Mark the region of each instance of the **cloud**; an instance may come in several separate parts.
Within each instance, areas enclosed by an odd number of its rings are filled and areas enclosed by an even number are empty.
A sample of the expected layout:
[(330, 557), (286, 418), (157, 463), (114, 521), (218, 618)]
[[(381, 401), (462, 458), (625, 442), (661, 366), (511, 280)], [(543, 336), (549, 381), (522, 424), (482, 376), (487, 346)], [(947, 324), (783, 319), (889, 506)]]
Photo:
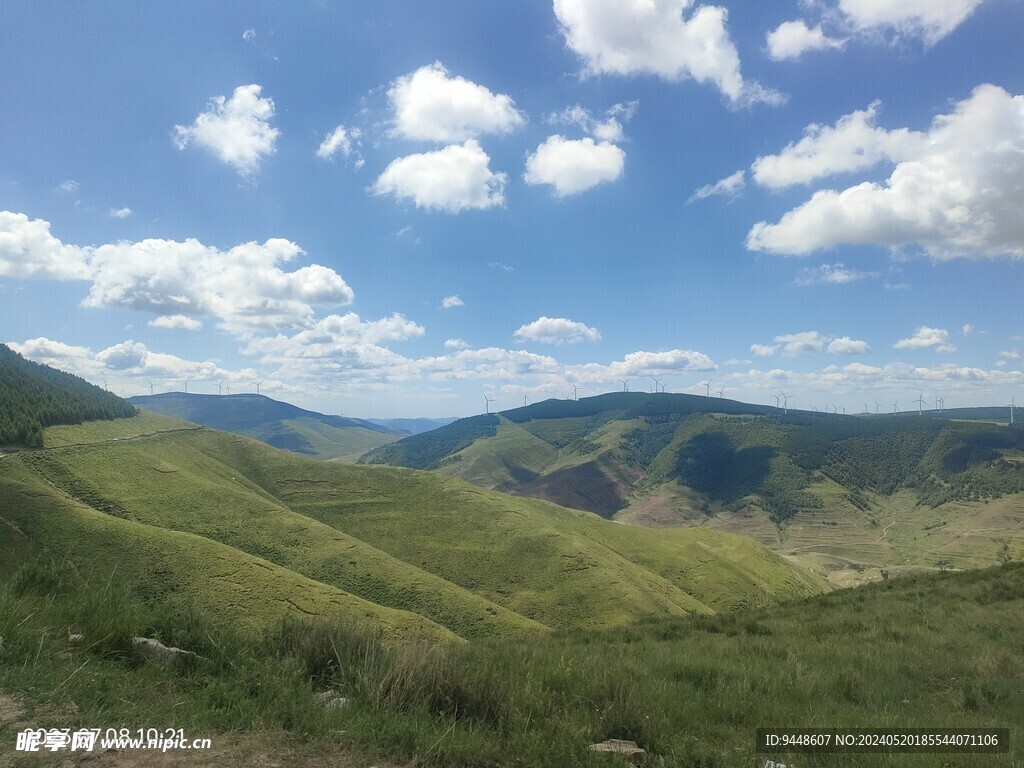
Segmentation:
[(50, 222), (40, 219), (29, 219), (26, 214), (0, 211), (0, 275), (25, 279), (80, 280), (89, 279), (90, 273), (87, 249), (66, 245), (50, 234)]
[(118, 209), (110, 209), (108, 213), (111, 217), (122, 219), (126, 218), (133, 213), (132, 209), (128, 207), (123, 207)]
[(859, 32), (892, 32), (902, 36), (922, 37), (928, 45), (932, 45), (948, 35), (962, 23), (985, 0), (839, 0), (838, 9), (847, 25)]
[(357, 167), (362, 167), (363, 159), (355, 147), (362, 135), (359, 128), (347, 128), (343, 125), (339, 125), (326, 136), (318, 147), (316, 154), (321, 159), (329, 159), (339, 152), (346, 158), (355, 153)]
[(898, 341), (893, 347), (897, 349), (921, 349), (932, 348), (941, 353), (950, 353), (955, 352), (957, 348), (950, 343), (950, 335), (947, 330), (920, 326), (911, 337)]
[(302, 327), (312, 321), (315, 306), (343, 306), (354, 301), (354, 292), (334, 270), (315, 264), (287, 272), (281, 267), (305, 254), (297, 244), (278, 238), (241, 244), (225, 250), (190, 239), (181, 242), (157, 239), (85, 247), (66, 245), (50, 234), (50, 222), (29, 219), (23, 214), (0, 211), (0, 275), (26, 278), (91, 281), (91, 287), (82, 305), (95, 308), (119, 308), (148, 312), (167, 319), (154, 323), (159, 327), (190, 327), (205, 315), (219, 319), (221, 327), (243, 337), (266, 329)]
[(489, 166), (490, 158), (475, 140), (471, 139), (460, 145), (451, 145), (437, 151), (409, 155), (392, 161), (374, 184), (373, 192), (378, 195), (390, 194), (397, 199), (412, 200), (418, 208), (456, 213), (466, 209), (483, 209), (503, 205), (507, 174), (490, 172)]
[(601, 335), (599, 331), (582, 323), (563, 318), (551, 318), (543, 316), (530, 323), (522, 326), (514, 332), (514, 337), (517, 342), (533, 341), (548, 344), (571, 344), (583, 342), (595, 343), (601, 340)]
[(852, 339), (848, 336), (838, 338), (834, 339), (828, 344), (827, 351), (830, 354), (855, 355), (861, 355), (871, 353), (871, 348), (865, 341)]
[(1022, 356), (1020, 352), (1016, 350), (1005, 350), (999, 352), (999, 357), (1006, 359), (1011, 359), (1016, 360), (1021, 359)]
[(699, 188), (688, 199), (687, 204), (714, 196), (722, 196), (733, 199), (739, 196), (745, 188), (745, 173), (742, 169), (714, 183)]
[(842, 117), (832, 126), (812, 124), (805, 128), (803, 139), (788, 145), (777, 155), (758, 157), (752, 165), (752, 176), (760, 186), (777, 189), (799, 184), (805, 184), (826, 176), (866, 169), (886, 160), (895, 161), (908, 156), (925, 140), (924, 135), (904, 129), (890, 131), (874, 126), (881, 104), (876, 101), (863, 110), (859, 110)]
[(975, 330), (975, 326), (969, 324), (965, 324), (962, 328), (962, 335), (967, 336), (971, 336)]
[[(900, 160), (885, 183), (864, 182), (841, 191), (819, 189), (807, 202), (785, 214), (778, 223), (759, 222), (750, 230), (746, 242), (748, 249), (798, 256), (844, 244), (876, 244), (896, 249), (916, 245), (936, 261), (958, 258), (1024, 258), (1024, 217), (1020, 216), (1019, 191), (1024, 185), (1024, 96), (1013, 96), (995, 85), (978, 86), (968, 99), (958, 103), (952, 113), (936, 117), (927, 135), (880, 148), (875, 145), (873, 157), (892, 154)], [(788, 176), (798, 180), (836, 171), (842, 158), (852, 167), (864, 167), (865, 161), (855, 159), (855, 152), (839, 153)], [(807, 156), (815, 159), (820, 154), (812, 151)]]
[(525, 124), (525, 115), (516, 109), (514, 101), (507, 95), (493, 93), (485, 87), (458, 76), (449, 78), (448, 70), (439, 61), (393, 81), (388, 93), (394, 112), (394, 131), (402, 138), (447, 143), (460, 142), (487, 134), (506, 134)]
[(635, 114), (639, 102), (634, 100), (629, 102), (617, 103), (605, 112), (605, 120), (597, 120), (589, 111), (578, 104), (567, 108), (561, 112), (549, 114), (545, 119), (547, 123), (557, 125), (573, 125), (578, 127), (586, 133), (595, 137), (599, 140), (613, 143), (622, 141), (624, 137), (623, 122), (629, 122)]
[(175, 125), (173, 138), (174, 144), (181, 151), (192, 142), (211, 152), (221, 161), (233, 167), (243, 176), (249, 176), (257, 170), (262, 160), (275, 152), (275, 142), (280, 132), (268, 123), (276, 112), (272, 99), (260, 97), (262, 86), (255, 84), (236, 87), (230, 99), (220, 95), (211, 99), (206, 111), (197, 116), (190, 126)]
[(499, 262), (489, 262), (488, 265), (489, 268), (502, 271), (509, 273), (513, 272), (515, 268), (511, 266), (503, 264)]
[(778, 351), (779, 347), (778, 345), (751, 344), (750, 349), (757, 357), (768, 357), (773, 355)]
[(152, 351), (143, 344), (130, 339), (96, 352), (87, 347), (70, 345), (42, 337), (19, 343), (8, 343), (13, 349), (27, 358), (77, 375), (95, 382), (102, 377), (109, 378), (111, 390), (125, 395), (138, 394), (141, 386), (148, 388), (147, 379), (168, 379), (177, 382), (205, 380), (213, 382), (224, 380), (230, 382), (246, 383), (257, 377), (257, 372), (250, 368), (235, 370), (225, 369), (215, 362), (190, 360), (170, 354)]
[(865, 341), (852, 339), (848, 336), (834, 337), (824, 335), (817, 331), (806, 331), (798, 333), (781, 335), (774, 337), (774, 345), (754, 344), (749, 348), (757, 357), (770, 357), (780, 351), (786, 357), (795, 357), (803, 354), (826, 352), (830, 354), (857, 355), (870, 353), (871, 349)]
[(444, 344), (445, 349), (450, 350), (463, 350), (469, 348), (469, 344), (460, 338), (450, 338), (445, 341)]
[(452, 295), (444, 298), (441, 305), (443, 309), (449, 309), (464, 306), (464, 301), (457, 295)]
[(184, 315), (164, 315), (151, 320), (148, 324), (153, 327), (167, 329), (199, 330), (204, 325), (200, 320)]
[(847, 44), (845, 39), (830, 38), (824, 34), (820, 24), (813, 28), (809, 28), (803, 20), (782, 22), (775, 30), (769, 32), (766, 37), (766, 43), (770, 59), (777, 61), (799, 58), (805, 51), (811, 51), (833, 49), (841, 49)]
[(806, 268), (799, 271), (795, 279), (795, 284), (802, 287), (806, 287), (820, 284), (841, 285), (865, 279), (878, 277), (878, 273), (868, 272), (847, 268), (840, 262), (833, 264), (823, 264), (815, 268)]
[(561, 198), (584, 191), (601, 183), (614, 181), (623, 174), (626, 153), (620, 148), (606, 141), (596, 143), (589, 137), (579, 140), (569, 140), (558, 134), (549, 137), (527, 158), (524, 179), (530, 185), (548, 184), (552, 186), (557, 197)]
[(761, 102), (780, 103), (780, 94), (742, 80), (739, 56), (726, 28), (727, 10), (721, 7), (704, 5), (697, 8), (688, 17), (684, 15), (692, 0), (554, 0), (554, 10), (568, 47), (582, 58), (587, 73), (627, 75), (652, 74), (672, 82), (690, 78), (702, 83), (713, 83), (733, 104)]
[(67, 179), (60, 183), (57, 188), (60, 191), (68, 193), (76, 192), (81, 186), (79, 182), (72, 179)]
[(256, 39), (256, 30), (253, 28), (249, 28), (244, 31), (242, 37), (243, 40), (248, 43), (254, 43)]

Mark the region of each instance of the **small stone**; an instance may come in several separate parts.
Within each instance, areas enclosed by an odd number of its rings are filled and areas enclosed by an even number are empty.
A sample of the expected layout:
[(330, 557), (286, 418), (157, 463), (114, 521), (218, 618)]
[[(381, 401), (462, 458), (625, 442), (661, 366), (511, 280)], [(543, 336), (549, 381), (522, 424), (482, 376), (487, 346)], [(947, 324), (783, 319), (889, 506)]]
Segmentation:
[(641, 748), (634, 741), (613, 739), (601, 743), (591, 744), (589, 748), (592, 751), (618, 753), (624, 755), (632, 765), (642, 765), (646, 762), (647, 754), (645, 750)]
[(324, 691), (314, 694), (314, 700), (323, 706), (329, 711), (333, 711), (347, 707), (350, 703), (348, 698), (340, 695), (337, 691)]
[(152, 638), (135, 637), (132, 642), (137, 651), (146, 658), (169, 667), (182, 668), (189, 668), (206, 659), (192, 652), (174, 647), (169, 647)]

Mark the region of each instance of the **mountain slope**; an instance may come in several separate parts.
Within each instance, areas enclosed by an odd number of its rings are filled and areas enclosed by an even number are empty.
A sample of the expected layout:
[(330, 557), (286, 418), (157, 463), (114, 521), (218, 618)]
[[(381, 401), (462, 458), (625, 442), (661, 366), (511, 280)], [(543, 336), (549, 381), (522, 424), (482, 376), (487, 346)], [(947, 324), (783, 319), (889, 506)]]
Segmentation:
[(27, 360), (4, 344), (0, 344), (0, 447), (6, 446), (41, 447), (43, 427), (61, 424), (75, 424), (87, 421), (132, 417), (136, 411), (128, 402), (77, 377), (59, 370)]
[(131, 402), (142, 408), (213, 428), (250, 436), (275, 447), (319, 458), (352, 461), (367, 451), (395, 440), (404, 435), (402, 431), (361, 419), (322, 414), (256, 394), (209, 395), (173, 392), (130, 398)]
[(660, 526), (702, 526), (752, 535), (765, 544), (835, 574), (840, 581), (908, 565), (932, 567), (987, 565), (1024, 549), (1024, 428), (987, 421), (992, 409), (958, 409), (955, 420), (904, 414), (847, 416), (791, 411), (691, 395), (615, 393), (576, 401), (550, 401), (495, 414), (474, 417), (373, 450), (360, 461), (429, 469), (507, 493), (540, 498), (621, 521)]
[(640, 618), (710, 612), (740, 605), (759, 605), (823, 590), (823, 583), (748, 539), (707, 531), (658, 532), (621, 526), (538, 501), (508, 497), (428, 473), (321, 462), (282, 452), (246, 438), (166, 420), (154, 434), (154, 415), (123, 421), (121, 434), (94, 438), (91, 425), (63, 428), (56, 448), (4, 457), (0, 464), (0, 531), (19, 532), (0, 546), (11, 563), (27, 545), (30, 557), (53, 556), (113, 567), (156, 595), (198, 596), (210, 589), (210, 610), (264, 625), (276, 612), (259, 607), (258, 591), (247, 588), (253, 569), (271, 568), (257, 585), (275, 594), (280, 606), (293, 599), (299, 611), (322, 615), (352, 614), (370, 621), (379, 607), (381, 623), (397, 636), (512, 636), (558, 628), (619, 626)]

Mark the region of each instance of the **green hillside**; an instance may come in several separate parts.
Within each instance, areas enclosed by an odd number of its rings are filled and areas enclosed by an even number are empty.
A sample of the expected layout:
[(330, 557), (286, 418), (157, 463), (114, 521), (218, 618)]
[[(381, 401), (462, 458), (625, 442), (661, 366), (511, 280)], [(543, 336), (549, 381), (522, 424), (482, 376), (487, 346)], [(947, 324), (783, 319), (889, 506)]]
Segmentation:
[(397, 440), (406, 433), (387, 426), (360, 419), (317, 413), (258, 394), (212, 395), (173, 392), (130, 398), (131, 402), (142, 408), (212, 428), (250, 436), (278, 448), (326, 460), (354, 461), (367, 451)]
[[(646, 529), (631, 529), (541, 502), (482, 491), (460, 481), (408, 470), (321, 462), (278, 451), (253, 440), (145, 414), (122, 422), (121, 432), (98, 439), (91, 424), (61, 429), (51, 448), (7, 456), (0, 464), (2, 530), (19, 532), (0, 544), (0, 556), (11, 564), (46, 553), (99, 568), (109, 564), (154, 594), (196, 598), (210, 588), (212, 613), (263, 625), (281, 614), (258, 597), (270, 578), (281, 597), (267, 603), (286, 611), (289, 598), (301, 613), (324, 616), (381, 609), (391, 611), (380, 623), (398, 634), (446, 634), (468, 639), (583, 627), (619, 626), (646, 617), (710, 612), (740, 605), (757, 605), (821, 591), (823, 584), (752, 541), (721, 533), (674, 531), (669, 538)], [(635, 531), (637, 542), (622, 541), (624, 530)], [(252, 582), (253, 569), (266, 571), (261, 582)], [(98, 529), (112, 538), (108, 549)]]
[(43, 442), (43, 429), (48, 426), (132, 417), (136, 410), (130, 403), (71, 374), (27, 360), (4, 344), (0, 344), (0, 447), (40, 447)]
[(552, 400), (494, 415), (474, 417), (370, 451), (361, 461), (427, 469), (516, 495), (539, 498), (622, 521), (658, 526), (701, 526), (751, 535), (781, 553), (805, 561), (841, 582), (879, 576), (881, 570), (910, 567), (978, 567), (1024, 551), (1024, 426), (987, 421), (990, 409), (957, 409), (957, 419), (923, 418), (916, 414), (848, 416), (792, 411), (691, 395), (615, 393), (576, 401)]

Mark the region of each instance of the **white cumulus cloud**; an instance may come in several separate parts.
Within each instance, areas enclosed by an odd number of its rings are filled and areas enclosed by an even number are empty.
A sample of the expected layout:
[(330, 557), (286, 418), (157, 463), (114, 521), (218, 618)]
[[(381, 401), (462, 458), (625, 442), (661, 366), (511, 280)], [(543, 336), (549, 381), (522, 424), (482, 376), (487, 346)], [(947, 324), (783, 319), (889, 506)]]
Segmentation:
[(347, 128), (343, 125), (337, 125), (323, 140), (319, 146), (316, 153), (319, 158), (327, 160), (339, 153), (346, 158), (355, 153), (357, 166), (362, 166), (362, 159), (355, 145), (361, 137), (361, 131), (357, 128)]
[(443, 309), (449, 309), (464, 306), (464, 301), (457, 295), (452, 295), (444, 298), (441, 305)]
[(445, 349), (452, 350), (462, 350), (467, 349), (471, 346), (461, 338), (449, 338), (444, 343)]
[(29, 219), (27, 215), (8, 211), (0, 211), (0, 275), (19, 278), (66, 280), (87, 280), (91, 274), (88, 262), (88, 250), (79, 247), (64, 244), (50, 233), (50, 222), (40, 219)]
[(90, 290), (82, 305), (89, 307), (130, 309), (156, 314), (155, 327), (195, 328), (202, 317), (215, 317), (226, 330), (245, 336), (266, 329), (301, 327), (313, 321), (315, 306), (343, 306), (354, 301), (354, 292), (334, 270), (314, 263), (288, 272), (283, 266), (305, 254), (296, 243), (276, 237), (261, 243), (249, 242), (224, 250), (190, 239), (183, 241), (148, 239), (136, 242), (127, 241), (87, 247), (64, 244), (50, 233), (50, 222), (30, 219), (24, 214), (0, 211), (0, 275), (25, 278), (90, 281)]
[(957, 348), (950, 342), (950, 333), (946, 330), (921, 325), (912, 336), (901, 340), (894, 344), (895, 349), (925, 349), (932, 348), (939, 353), (950, 353), (955, 352)]
[(617, 146), (606, 141), (596, 143), (589, 137), (578, 140), (567, 139), (559, 134), (548, 137), (527, 159), (524, 180), (531, 185), (551, 184), (557, 197), (564, 197), (584, 191), (601, 183), (614, 181), (622, 175), (625, 162), (625, 152)]
[(811, 51), (843, 48), (846, 43), (846, 39), (830, 38), (824, 33), (820, 24), (813, 28), (809, 28), (803, 20), (782, 22), (776, 29), (769, 32), (766, 37), (766, 42), (770, 58), (777, 61), (799, 58), (804, 52)]
[(745, 188), (745, 173), (742, 169), (714, 183), (699, 188), (688, 199), (687, 204), (714, 196), (722, 196), (733, 200), (740, 195)]
[(839, 0), (838, 8), (846, 23), (855, 30), (863, 32), (873, 31), (892, 32), (902, 36), (922, 37), (928, 45), (936, 43), (957, 28), (985, 0)]
[(255, 84), (236, 87), (230, 99), (220, 95), (211, 99), (206, 111), (197, 116), (190, 126), (175, 125), (173, 140), (179, 151), (193, 143), (211, 152), (221, 161), (233, 167), (244, 176), (249, 176), (257, 170), (262, 160), (275, 152), (275, 143), (280, 131), (269, 124), (275, 113), (275, 107), (271, 98), (261, 98), (262, 86)]
[(638, 104), (637, 100), (616, 104), (606, 111), (603, 120), (594, 117), (591, 112), (580, 105), (570, 106), (560, 112), (549, 114), (545, 120), (548, 124), (561, 125), (574, 125), (601, 141), (613, 142), (621, 142), (624, 138), (624, 130), (623, 123), (629, 122), (635, 114)]
[(554, 10), (569, 48), (582, 57), (587, 73), (624, 75), (651, 74), (673, 81), (691, 78), (702, 83), (712, 83), (734, 103), (765, 101), (777, 103), (782, 100), (779, 94), (744, 80), (740, 72), (740, 58), (726, 28), (727, 10), (718, 6), (700, 5), (687, 15), (693, 0), (554, 0)]
[(601, 333), (596, 329), (588, 326), (583, 323), (564, 318), (550, 318), (545, 315), (536, 320), (517, 329), (514, 334), (515, 341), (521, 342), (532, 341), (549, 344), (570, 344), (584, 342), (595, 343), (601, 340)]
[(162, 315), (148, 322), (151, 327), (171, 329), (199, 330), (203, 324), (201, 320), (185, 315)]
[(109, 216), (120, 219), (126, 218), (132, 214), (133, 210), (128, 207), (124, 207), (116, 209), (109, 209)]
[[(1020, 214), (1020, 191), (1024, 186), (1024, 96), (1013, 96), (995, 85), (981, 85), (949, 114), (936, 117), (926, 135), (880, 149), (875, 145), (875, 158), (884, 155), (899, 161), (886, 183), (864, 182), (840, 191), (828, 189), (816, 191), (808, 201), (783, 215), (778, 223), (759, 222), (750, 230), (746, 242), (749, 249), (782, 254), (801, 255), (843, 244), (874, 244), (896, 248), (918, 245), (932, 259), (1024, 257), (1024, 218)], [(864, 167), (867, 162), (855, 158), (856, 152), (841, 153), (824, 162), (810, 162), (805, 170), (790, 174), (790, 178), (807, 179), (839, 170), (838, 156), (854, 167)], [(808, 152), (807, 157), (820, 160), (818, 152)]]
[(438, 61), (395, 80), (387, 93), (393, 107), (395, 132), (403, 138), (448, 143), (458, 142), (488, 134), (505, 134), (526, 123), (525, 115), (516, 109), (514, 101), (507, 94), (495, 94), (485, 87), (459, 76), (450, 77), (447, 69)]
[(871, 353), (871, 347), (864, 340), (855, 340), (847, 336), (843, 336), (830, 341), (827, 348), (827, 352), (831, 354), (854, 355), (859, 355)]
[(504, 201), (504, 187), (507, 181), (507, 174), (492, 172), (489, 167), (490, 158), (475, 140), (471, 139), (460, 145), (450, 145), (440, 150), (401, 157), (391, 162), (373, 185), (373, 193), (380, 195), (390, 194), (397, 199), (411, 200), (418, 207), (455, 213), (467, 209), (483, 209), (502, 205)]
[(864, 110), (858, 110), (842, 117), (832, 126), (812, 124), (807, 127), (801, 140), (787, 145), (779, 154), (760, 157), (756, 159), (751, 168), (753, 177), (759, 185), (776, 189), (798, 184), (806, 184), (826, 176), (856, 171), (871, 167), (885, 160), (897, 161), (910, 155), (920, 146), (925, 138), (922, 134), (903, 129), (889, 131), (874, 125), (881, 105), (875, 101)]

